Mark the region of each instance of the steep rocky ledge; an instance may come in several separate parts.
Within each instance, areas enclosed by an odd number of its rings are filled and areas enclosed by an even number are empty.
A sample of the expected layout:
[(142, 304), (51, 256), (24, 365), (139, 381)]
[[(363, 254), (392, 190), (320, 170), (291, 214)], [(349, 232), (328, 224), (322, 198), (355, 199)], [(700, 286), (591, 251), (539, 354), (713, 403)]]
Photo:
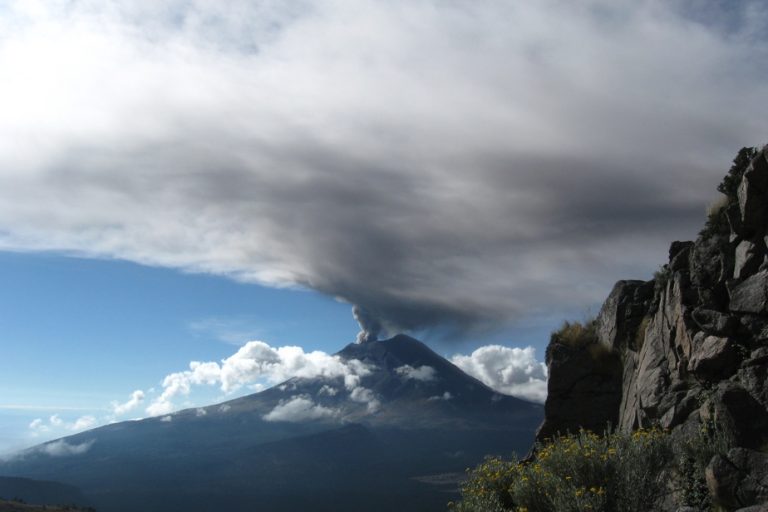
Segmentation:
[(736, 445), (726, 456), (716, 456), (707, 469), (707, 484), (719, 504), (730, 511), (768, 502), (768, 301), (768, 145), (759, 151), (742, 150), (720, 188), (727, 200), (710, 214), (706, 227), (694, 242), (672, 242), (668, 261), (651, 281), (618, 281), (596, 317), (597, 343), (614, 358), (592, 358), (585, 348), (551, 342), (546, 354), (550, 371), (549, 394), (545, 408), (545, 420), (537, 433), (540, 441), (558, 432), (574, 431), (581, 427), (600, 432), (609, 424), (622, 431), (658, 426), (672, 431), (673, 435), (685, 435), (709, 420), (727, 428)]

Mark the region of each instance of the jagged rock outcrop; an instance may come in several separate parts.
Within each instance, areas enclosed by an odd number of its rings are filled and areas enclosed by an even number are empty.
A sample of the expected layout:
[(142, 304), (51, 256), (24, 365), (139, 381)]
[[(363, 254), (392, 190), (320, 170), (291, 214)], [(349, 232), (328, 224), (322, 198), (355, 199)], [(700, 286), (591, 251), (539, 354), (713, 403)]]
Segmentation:
[(554, 343), (548, 348), (549, 395), (539, 439), (581, 427), (601, 431), (608, 423), (624, 431), (655, 426), (680, 432), (695, 428), (703, 421), (713, 420), (728, 427), (738, 447), (710, 464), (707, 481), (714, 496), (729, 510), (759, 505), (768, 499), (768, 463), (764, 451), (768, 442), (768, 145), (732, 178), (740, 180), (737, 191), (721, 211), (714, 212), (699, 237), (694, 242), (672, 242), (668, 261), (651, 281), (618, 281), (596, 319), (597, 342), (617, 358), (620, 377), (613, 382), (602, 377), (586, 351), (566, 350)]

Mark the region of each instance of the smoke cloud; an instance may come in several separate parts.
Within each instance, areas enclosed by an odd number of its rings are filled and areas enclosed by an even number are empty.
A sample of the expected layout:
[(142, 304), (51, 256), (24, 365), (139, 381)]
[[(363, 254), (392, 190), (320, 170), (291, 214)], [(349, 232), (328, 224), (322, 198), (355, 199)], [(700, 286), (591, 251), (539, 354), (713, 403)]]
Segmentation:
[(764, 1), (584, 1), (496, 2), (419, 0), (310, 2), (293, 0), (211, 2), (206, 0), (138, 0), (43, 2), (12, 0), (0, 6), (0, 250), (44, 251), (117, 258), (276, 286), (312, 289), (358, 306), (362, 342), (375, 339), (382, 330), (417, 330), (436, 326), (460, 332), (495, 328), (523, 317), (576, 311), (602, 300), (618, 278), (648, 277), (664, 258), (669, 241), (695, 236), (719, 180), (740, 146), (763, 144), (768, 120), (754, 111), (768, 96), (767, 8)]
[(365, 309), (358, 306), (353, 306), (352, 312), (355, 319), (360, 324), (361, 330), (357, 336), (356, 343), (364, 343), (372, 341), (377, 341), (382, 329), (381, 323), (368, 312)]

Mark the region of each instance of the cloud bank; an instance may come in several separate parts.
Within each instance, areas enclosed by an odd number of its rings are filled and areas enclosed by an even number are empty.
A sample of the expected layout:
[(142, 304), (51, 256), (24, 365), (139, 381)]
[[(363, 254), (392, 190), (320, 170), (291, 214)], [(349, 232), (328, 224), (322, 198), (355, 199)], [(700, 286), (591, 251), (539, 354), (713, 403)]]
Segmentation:
[(337, 410), (314, 403), (310, 397), (301, 395), (292, 397), (289, 401), (282, 402), (267, 414), (263, 416), (264, 420), (272, 422), (301, 422), (326, 418), (332, 418), (338, 414)]
[(479, 348), (468, 355), (456, 355), (451, 358), (451, 362), (468, 374), (476, 378), (498, 392), (537, 402), (544, 402), (547, 394), (547, 366), (542, 362), (538, 362), (535, 357), (535, 349), (531, 347), (523, 348), (513, 348), (496, 345), (490, 345)]
[[(348, 360), (320, 351), (307, 352), (296, 346), (273, 347), (262, 341), (249, 341), (232, 355), (218, 362), (191, 362), (188, 370), (171, 373), (164, 378), (162, 392), (146, 407), (146, 413), (151, 416), (165, 415), (179, 409), (178, 398), (191, 396), (198, 386), (215, 386), (228, 395), (255, 386), (280, 385), (283, 390), (292, 390), (291, 382), (283, 383), (294, 377), (311, 379), (319, 377), (340, 379), (344, 387), (324, 385), (319, 389), (319, 395), (333, 397), (345, 391), (349, 400), (366, 405), (368, 413), (376, 413), (383, 405), (373, 391), (363, 386), (363, 379), (371, 373), (371, 368), (359, 360)], [(451, 359), (452, 363), (498, 392), (540, 402), (545, 400), (547, 372), (545, 364), (537, 361), (532, 346), (523, 349), (492, 345), (477, 349), (469, 355), (456, 354)], [(301, 421), (283, 418), (303, 417), (315, 419), (336, 414), (332, 409), (326, 410), (311, 401), (311, 397), (296, 395), (289, 401), (281, 404), (269, 414), (268, 421)], [(394, 370), (401, 378), (428, 382), (436, 380), (435, 369), (427, 365), (416, 367), (405, 365)], [(435, 399), (450, 400), (449, 394)]]
[(0, 249), (55, 250), (229, 276), (243, 281), (310, 288), (358, 305), (374, 321), (372, 331), (419, 329), (437, 325), (460, 330), (491, 328), (527, 315), (581, 308), (601, 300), (617, 277), (647, 277), (662, 259), (669, 240), (694, 236), (716, 185), (739, 146), (763, 143), (768, 121), (754, 112), (768, 94), (765, 2), (605, 1), (492, 2), (416, 0), (307, 2), (303, 0), (234, 1), (221, 4), (200, 0), (116, 0), (112, 2), (10, 0), (0, 8)]
[(63, 457), (84, 454), (91, 448), (95, 441), (90, 441), (79, 444), (71, 444), (63, 440), (58, 440), (53, 442), (47, 443), (36, 448), (35, 451), (53, 457)]
[[(371, 392), (360, 385), (361, 378), (369, 374), (370, 370), (366, 365), (356, 360), (344, 360), (337, 356), (320, 351), (305, 352), (301, 347), (293, 346), (273, 347), (261, 341), (251, 341), (238, 349), (236, 353), (220, 362), (190, 362), (189, 370), (168, 374), (163, 381), (163, 391), (146, 409), (147, 414), (154, 416), (170, 413), (178, 407), (172, 401), (176, 397), (189, 395), (194, 386), (217, 386), (225, 393), (230, 394), (244, 387), (265, 383), (274, 385), (294, 377), (303, 378), (342, 378), (345, 386), (354, 401), (369, 403), (369, 408), (378, 408), (378, 404)], [(286, 415), (294, 410), (301, 403), (292, 405), (286, 411)]]
[(395, 371), (405, 379), (411, 379), (426, 382), (434, 380), (436, 378), (435, 373), (435, 369), (427, 365), (423, 365), (416, 368), (409, 365), (405, 365), (395, 369)]

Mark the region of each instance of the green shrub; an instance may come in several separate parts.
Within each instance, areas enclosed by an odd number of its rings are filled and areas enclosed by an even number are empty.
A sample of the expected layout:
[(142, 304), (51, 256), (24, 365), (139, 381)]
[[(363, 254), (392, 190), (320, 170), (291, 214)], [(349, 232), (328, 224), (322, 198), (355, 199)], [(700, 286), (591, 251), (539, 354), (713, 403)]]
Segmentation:
[(602, 436), (583, 431), (577, 434), (559, 437), (544, 445), (537, 443), (535, 460), (527, 462), (505, 461), (499, 458), (490, 458), (469, 473), (469, 478), (462, 488), (462, 501), (448, 506), (451, 510), (459, 512), (493, 512), (502, 511), (525, 512), (643, 512), (656, 509), (665, 498), (702, 509), (711, 506), (704, 482), (704, 467), (714, 454), (727, 450), (727, 443), (709, 426), (704, 426), (699, 435), (676, 440), (669, 433), (656, 428), (626, 433), (608, 433)]
[(711, 421), (704, 421), (697, 431), (688, 436), (676, 445), (677, 470), (675, 474), (677, 486), (680, 493), (680, 504), (702, 510), (710, 510), (713, 505), (705, 480), (705, 469), (715, 454), (726, 454), (734, 444), (733, 434), (723, 426)]
[(744, 147), (739, 150), (727, 175), (724, 177), (722, 182), (718, 185), (717, 190), (729, 198), (729, 202), (733, 202), (737, 200), (737, 190), (743, 176), (751, 161), (757, 155), (757, 148), (753, 147)]
[(703, 229), (699, 234), (705, 238), (710, 238), (716, 236), (726, 236), (730, 231), (730, 227), (727, 219), (726, 212), (728, 206), (738, 201), (737, 193), (744, 174), (750, 163), (757, 153), (757, 149), (753, 147), (744, 147), (738, 153), (734, 159), (731, 168), (716, 189), (724, 195), (722, 199), (715, 202), (708, 209), (707, 216), (707, 220)]

